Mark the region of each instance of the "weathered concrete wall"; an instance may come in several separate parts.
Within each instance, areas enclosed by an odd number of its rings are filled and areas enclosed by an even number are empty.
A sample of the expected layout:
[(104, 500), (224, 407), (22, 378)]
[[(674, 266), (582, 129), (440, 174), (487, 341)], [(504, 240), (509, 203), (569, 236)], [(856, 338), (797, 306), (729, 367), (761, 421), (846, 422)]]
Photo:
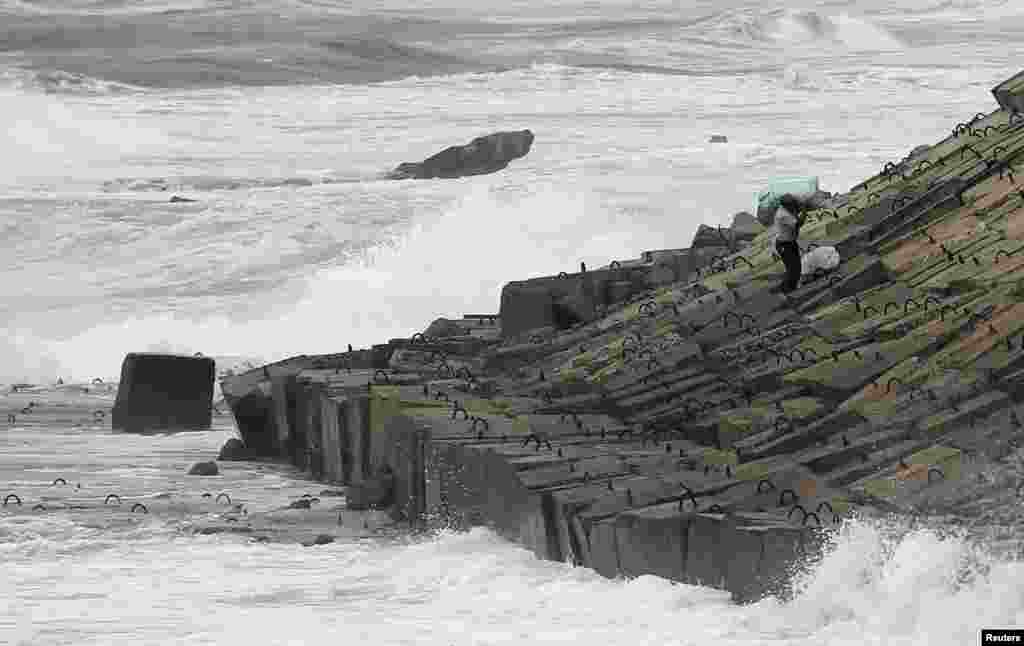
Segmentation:
[(320, 399), (320, 418), (322, 426), (322, 443), (323, 477), (326, 481), (340, 484), (345, 482), (346, 477), (343, 456), (343, 443), (344, 425), (343, 411), (346, 400), (342, 396), (334, 395), (327, 391), (322, 391)]

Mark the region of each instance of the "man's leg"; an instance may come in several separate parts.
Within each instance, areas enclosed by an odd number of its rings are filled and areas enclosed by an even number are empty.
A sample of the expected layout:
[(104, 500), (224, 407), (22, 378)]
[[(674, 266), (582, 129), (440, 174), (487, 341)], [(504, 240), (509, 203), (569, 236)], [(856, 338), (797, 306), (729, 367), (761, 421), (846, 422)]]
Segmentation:
[(783, 255), (783, 260), (786, 266), (787, 274), (783, 290), (787, 292), (795, 290), (799, 286), (799, 282), (801, 275), (801, 263), (800, 252), (798, 244), (794, 241), (785, 243), (785, 255)]

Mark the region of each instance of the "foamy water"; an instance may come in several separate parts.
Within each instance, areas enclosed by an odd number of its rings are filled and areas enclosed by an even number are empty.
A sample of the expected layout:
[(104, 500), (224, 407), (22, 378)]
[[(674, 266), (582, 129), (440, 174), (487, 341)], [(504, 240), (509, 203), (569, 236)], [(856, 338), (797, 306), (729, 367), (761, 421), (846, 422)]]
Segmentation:
[[(1024, 9), (1003, 0), (796, 2), (782, 8), (751, 2), (507, 2), (343, 3), (330, 0), (260, 0), (253, 2), (80, 0), (56, 2), (1, 0), (0, 95), (7, 127), (0, 129), (0, 381), (112, 380), (125, 352), (153, 350), (271, 359), (374, 343), (420, 331), (436, 316), (495, 312), (503, 283), (688, 244), (699, 223), (726, 224), (771, 177), (816, 174), (825, 190), (843, 191), (921, 143), (941, 140), (956, 123), (995, 106), (989, 88), (1017, 71)], [(402, 541), (349, 541), (313, 548), (249, 543), (235, 536), (183, 536), (181, 515), (97, 521), (86, 514), (61, 512), (0, 514), (0, 642), (18, 644), (302, 644), (335, 640), (380, 644), (969, 644), (982, 626), (1023, 625), (1019, 564), (990, 553), (995, 546), (869, 520), (852, 522), (794, 601), (732, 608), (721, 593), (652, 579), (616, 582), (561, 564), (542, 562), (483, 531)], [(32, 497), (104, 494), (199, 496), (214, 484), (183, 477), (187, 465), (213, 454), (232, 431), (227, 418), (211, 433), (147, 437), (114, 435), (90, 424), (0, 428), (0, 489)], [(383, 181), (382, 172), (491, 131), (523, 128), (537, 135), (531, 153), (497, 174), (447, 181)], [(228, 464), (216, 484), (255, 509), (277, 506), (318, 487), (286, 468)], [(58, 475), (84, 488), (60, 492), (49, 486)], [(711, 134), (725, 134), (729, 143), (709, 145)], [(171, 194), (199, 200), (169, 205)]]

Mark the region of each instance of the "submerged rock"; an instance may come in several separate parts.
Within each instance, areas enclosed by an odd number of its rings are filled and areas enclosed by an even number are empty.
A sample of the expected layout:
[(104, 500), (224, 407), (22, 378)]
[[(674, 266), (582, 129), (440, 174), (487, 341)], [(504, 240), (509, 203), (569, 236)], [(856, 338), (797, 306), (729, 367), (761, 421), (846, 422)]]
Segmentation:
[(418, 163), (404, 162), (388, 174), (388, 179), (412, 179), (453, 178), (492, 173), (505, 168), (512, 160), (525, 156), (530, 150), (534, 137), (530, 130), (499, 132), (473, 139), (469, 144), (461, 146), (452, 146)]
[(219, 474), (219, 469), (216, 463), (212, 461), (208, 461), (206, 462), (199, 462), (194, 464), (188, 471), (188, 475), (205, 476), (215, 476)]

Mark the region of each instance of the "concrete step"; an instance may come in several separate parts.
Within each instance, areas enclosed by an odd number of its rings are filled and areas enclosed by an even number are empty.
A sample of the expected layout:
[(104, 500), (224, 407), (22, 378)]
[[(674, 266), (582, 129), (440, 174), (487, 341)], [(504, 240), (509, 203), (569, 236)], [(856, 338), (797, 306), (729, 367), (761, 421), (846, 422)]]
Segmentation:
[(816, 420), (804, 427), (798, 428), (762, 444), (754, 445), (740, 445), (743, 457), (750, 460), (799, 451), (813, 446), (819, 442), (864, 422), (864, 418), (857, 413), (845, 411), (838, 411)]

